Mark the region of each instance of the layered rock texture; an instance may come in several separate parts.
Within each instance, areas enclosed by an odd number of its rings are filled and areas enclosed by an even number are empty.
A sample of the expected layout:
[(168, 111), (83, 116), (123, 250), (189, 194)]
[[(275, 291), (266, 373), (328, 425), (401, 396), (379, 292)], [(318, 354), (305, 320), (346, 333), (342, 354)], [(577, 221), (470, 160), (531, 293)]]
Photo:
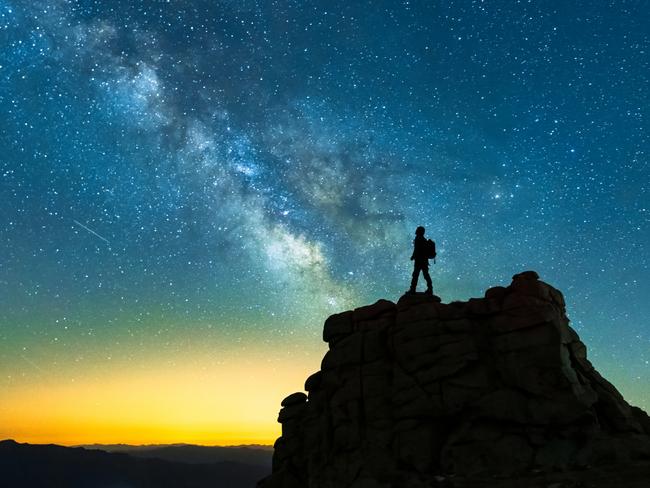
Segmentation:
[(562, 294), (529, 271), (514, 276), (510, 286), (490, 288), (483, 298), (445, 304), (436, 296), (404, 295), (396, 304), (386, 300), (327, 318), (322, 336), (329, 346), (320, 370), (307, 379), (304, 393), (293, 393), (283, 401), (278, 420), (282, 425), (282, 435), (275, 444), (272, 475), (259, 483), (260, 488), (426, 487), (443, 485), (455, 477), (490, 476), (509, 477), (650, 458), (650, 419), (643, 411), (628, 404), (617, 390), (595, 370), (587, 358), (586, 348), (568, 322)]

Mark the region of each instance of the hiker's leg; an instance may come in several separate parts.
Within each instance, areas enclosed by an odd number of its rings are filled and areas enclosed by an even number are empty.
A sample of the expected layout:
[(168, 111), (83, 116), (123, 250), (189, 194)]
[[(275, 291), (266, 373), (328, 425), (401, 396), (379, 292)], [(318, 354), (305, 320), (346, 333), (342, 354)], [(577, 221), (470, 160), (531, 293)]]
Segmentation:
[(414, 292), (416, 291), (419, 274), (420, 270), (418, 266), (414, 264), (414, 270), (412, 276), (410, 291)]
[(427, 290), (428, 292), (432, 292), (432, 281), (429, 274), (428, 267), (423, 267), (422, 271), (423, 273), (424, 278), (427, 284)]

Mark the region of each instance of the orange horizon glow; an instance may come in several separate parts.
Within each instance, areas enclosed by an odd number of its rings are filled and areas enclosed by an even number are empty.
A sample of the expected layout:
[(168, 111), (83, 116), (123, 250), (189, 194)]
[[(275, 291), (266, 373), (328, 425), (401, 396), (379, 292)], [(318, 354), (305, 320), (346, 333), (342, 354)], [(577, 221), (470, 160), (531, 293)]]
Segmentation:
[(186, 445), (192, 445), (202, 447), (253, 447), (258, 446), (261, 448), (272, 448), (276, 438), (271, 441), (267, 442), (263, 440), (243, 440), (240, 442), (235, 441), (231, 442), (213, 444), (207, 443), (203, 443), (199, 440), (195, 441), (167, 441), (169, 442), (160, 441), (140, 442), (135, 440), (129, 441), (91, 441), (81, 442), (48, 440), (44, 440), (39, 437), (25, 437), (23, 438), (12, 436), (0, 437), (0, 441), (11, 440), (20, 444), (41, 445), (57, 445), (67, 447), (77, 447), (81, 446), (90, 447), (94, 445), (100, 446), (105, 445), (127, 445), (136, 447), (151, 446)]
[(71, 381), (56, 377), (43, 379), (40, 384), (14, 384), (0, 391), (0, 438), (35, 444), (56, 444), (68, 446), (84, 444), (162, 444), (237, 445), (249, 444), (272, 445), (280, 434), (280, 426), (276, 420), (282, 398), (295, 391), (301, 390), (306, 376), (316, 367), (308, 357), (270, 363), (254, 361), (249, 357), (242, 361), (197, 368), (196, 364), (183, 367), (166, 365), (133, 372), (134, 368), (123, 367), (112, 371), (104, 377), (86, 377)]

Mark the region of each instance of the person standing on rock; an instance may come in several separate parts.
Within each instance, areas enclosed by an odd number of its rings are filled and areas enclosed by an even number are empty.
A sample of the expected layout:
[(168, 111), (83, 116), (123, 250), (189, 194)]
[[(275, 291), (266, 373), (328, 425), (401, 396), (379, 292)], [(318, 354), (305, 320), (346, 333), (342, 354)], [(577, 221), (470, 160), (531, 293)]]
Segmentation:
[(432, 240), (427, 240), (424, 236), (425, 232), (425, 228), (419, 225), (415, 232), (414, 246), (413, 253), (410, 259), (414, 262), (414, 269), (410, 288), (407, 293), (412, 294), (416, 292), (417, 284), (420, 272), (421, 271), (427, 284), (426, 294), (432, 295), (432, 282), (428, 271), (429, 265), (429, 258), (435, 258), (435, 245)]

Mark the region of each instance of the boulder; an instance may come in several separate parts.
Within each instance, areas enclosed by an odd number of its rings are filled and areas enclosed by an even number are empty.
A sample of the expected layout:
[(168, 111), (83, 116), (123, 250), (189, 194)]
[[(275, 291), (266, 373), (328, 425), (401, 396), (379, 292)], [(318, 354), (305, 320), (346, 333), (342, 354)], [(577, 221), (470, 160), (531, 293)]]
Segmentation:
[(285, 407), (303, 403), (307, 401), (307, 395), (301, 392), (297, 392), (288, 396), (282, 400), (281, 405), (283, 407)]

